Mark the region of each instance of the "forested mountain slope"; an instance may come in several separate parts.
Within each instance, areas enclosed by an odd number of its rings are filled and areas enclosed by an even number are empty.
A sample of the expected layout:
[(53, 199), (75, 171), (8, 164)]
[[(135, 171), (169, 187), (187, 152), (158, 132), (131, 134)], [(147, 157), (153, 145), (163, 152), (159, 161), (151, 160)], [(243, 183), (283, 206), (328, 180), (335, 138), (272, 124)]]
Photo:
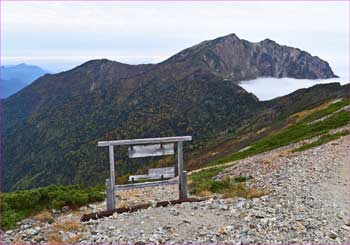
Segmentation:
[[(327, 62), (298, 49), (279, 45), (271, 40), (253, 43), (240, 39), (232, 34), (210, 41), (206, 41), (179, 53), (159, 64), (139, 65), (129, 65), (107, 60), (98, 60), (90, 61), (69, 71), (53, 75), (45, 75), (15, 95), (3, 101), (3, 135), (4, 189), (9, 190), (48, 185), (52, 183), (81, 183), (90, 185), (103, 182), (108, 173), (106, 149), (97, 148), (96, 144), (98, 140), (184, 135), (192, 135), (194, 140), (186, 150), (192, 152), (205, 149), (209, 143), (226, 134), (234, 135), (238, 129), (251, 124), (256, 128), (279, 118), (329, 99), (343, 96), (347, 94), (349, 87), (336, 84), (317, 86), (308, 90), (304, 90), (267, 102), (260, 102), (256, 97), (239, 86), (239, 81), (264, 76), (306, 78), (330, 78), (335, 76)], [(149, 163), (148, 159), (131, 160), (126, 157), (126, 149), (122, 148), (116, 154), (118, 175), (134, 172)]]

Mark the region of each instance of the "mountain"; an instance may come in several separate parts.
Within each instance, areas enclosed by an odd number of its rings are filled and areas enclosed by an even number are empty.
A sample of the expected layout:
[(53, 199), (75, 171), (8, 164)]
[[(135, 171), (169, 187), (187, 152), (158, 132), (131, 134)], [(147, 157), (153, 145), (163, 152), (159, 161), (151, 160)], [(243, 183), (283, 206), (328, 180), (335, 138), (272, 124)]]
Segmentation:
[(1, 98), (5, 98), (15, 93), (23, 88), (39, 77), (47, 73), (48, 72), (37, 66), (29, 65), (21, 63), (23, 64), (8, 66), (1, 66), (1, 79), (0, 88)]
[[(186, 151), (194, 152), (204, 149), (221, 137), (233, 137), (238, 129), (254, 121), (258, 115), (267, 115), (258, 117), (264, 124), (278, 116), (278, 108), (284, 107), (293, 112), (294, 102), (287, 96), (271, 102), (260, 102), (256, 97), (239, 86), (239, 81), (264, 76), (306, 78), (330, 78), (335, 76), (327, 62), (297, 49), (280, 45), (270, 40), (253, 43), (240, 39), (236, 35), (232, 34), (210, 41), (206, 41), (183, 51), (158, 64), (130, 65), (104, 59), (90, 61), (68, 71), (52, 75), (46, 74), (16, 94), (3, 101), (3, 153), (4, 189), (9, 190), (48, 185), (54, 183), (68, 184), (79, 183), (90, 185), (103, 182), (109, 171), (106, 150), (96, 146), (98, 140), (184, 135), (192, 135), (194, 140)], [(127, 159), (126, 148), (121, 147), (116, 154), (117, 174), (122, 175), (139, 170), (152, 163), (157, 164), (158, 159)], [(331, 89), (326, 86), (322, 87), (322, 95), (315, 94), (299, 107), (307, 108), (310, 103), (316, 104), (330, 97), (338, 97), (345, 94), (346, 87), (334, 83)]]
[(249, 80), (259, 77), (275, 77), (279, 78), (286, 77), (310, 79), (323, 79), (337, 77), (332, 71), (328, 63), (315, 56), (312, 56), (308, 53), (299, 49), (277, 44), (269, 38), (257, 43), (253, 43), (239, 38), (234, 34), (218, 38), (210, 41), (206, 41), (185, 50), (177, 54), (164, 63), (184, 63), (189, 66), (196, 65), (202, 67), (206, 67), (216, 74), (225, 78), (235, 81)]

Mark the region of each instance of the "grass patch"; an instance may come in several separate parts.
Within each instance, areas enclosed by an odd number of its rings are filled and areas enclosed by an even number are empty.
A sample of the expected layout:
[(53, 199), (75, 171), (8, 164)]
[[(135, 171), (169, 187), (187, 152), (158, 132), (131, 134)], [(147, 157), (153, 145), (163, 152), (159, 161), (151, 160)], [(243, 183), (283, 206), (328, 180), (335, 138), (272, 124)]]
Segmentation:
[[(279, 131), (268, 136), (251, 145), (251, 147), (244, 151), (234, 153), (230, 155), (220, 158), (208, 164), (210, 165), (215, 165), (228, 162), (237, 160), (260, 153), (303, 140), (307, 139), (326, 133), (330, 130), (349, 124), (350, 120), (350, 114), (346, 111), (341, 111), (334, 114), (328, 118), (315, 124), (309, 125), (308, 120), (304, 120)], [(331, 107), (334, 109), (327, 111), (329, 112), (335, 110), (334, 106), (342, 101), (331, 105), (327, 109)], [(318, 111), (308, 117), (309, 118), (314, 118), (313, 115), (316, 114), (320, 115)], [(338, 109), (339, 105), (336, 106)]]
[(248, 189), (244, 182), (252, 178), (251, 176), (239, 176), (233, 179), (229, 178), (224, 178), (221, 180), (214, 180), (213, 178), (221, 172), (224, 168), (216, 167), (207, 169), (190, 174), (190, 193), (200, 196), (207, 196), (213, 193), (223, 194), (224, 197), (237, 197), (252, 198), (260, 196), (265, 194), (265, 192), (260, 192), (257, 190)]
[(252, 176), (243, 176), (241, 175), (236, 177), (235, 176), (234, 181), (239, 182), (244, 182), (250, 179), (252, 179)]
[(82, 237), (84, 235), (80, 234), (76, 234), (75, 236), (70, 237), (66, 240), (63, 239), (63, 235), (60, 234), (60, 231), (68, 232), (72, 232), (76, 233), (77, 231), (81, 231), (85, 230), (84, 226), (74, 220), (67, 220), (62, 222), (53, 224), (51, 232), (47, 235), (48, 237), (48, 243), (51, 244), (74, 244), (78, 242)]
[(45, 209), (51, 208), (60, 209), (64, 206), (69, 206), (72, 208), (77, 208), (92, 202), (100, 201), (104, 201), (103, 186), (96, 187), (84, 188), (75, 185), (67, 186), (62, 186), (52, 185), (47, 187), (18, 191), (7, 193), (0, 193), (1, 224), (2, 229), (6, 230), (13, 228), (16, 223), (17, 222), (31, 215), (33, 215)]
[(319, 146), (326, 143), (334, 140), (339, 138), (350, 134), (350, 132), (349, 130), (345, 130), (334, 134), (326, 134), (321, 136), (318, 140), (308, 144), (306, 144), (300, 147), (293, 150), (293, 152), (298, 152), (306, 150), (314, 147)]
[(331, 114), (340, 109), (350, 104), (350, 101), (346, 99), (345, 99), (332, 104), (331, 104), (326, 108), (313, 113), (302, 120), (305, 122), (311, 122)]

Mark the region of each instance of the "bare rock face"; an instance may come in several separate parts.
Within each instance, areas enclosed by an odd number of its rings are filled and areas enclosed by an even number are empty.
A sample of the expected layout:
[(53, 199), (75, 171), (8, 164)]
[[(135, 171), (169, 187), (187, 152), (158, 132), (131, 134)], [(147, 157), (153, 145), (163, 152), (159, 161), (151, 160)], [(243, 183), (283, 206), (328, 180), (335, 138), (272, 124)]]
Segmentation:
[(258, 43), (254, 43), (238, 38), (234, 33), (230, 35), (218, 38), (210, 41), (206, 41), (183, 51), (169, 59), (168, 62), (182, 62), (189, 63), (208, 68), (216, 74), (223, 76), (230, 80), (239, 81), (253, 79), (259, 77), (287, 77), (305, 79), (323, 79), (337, 77), (332, 70), (327, 62), (319, 58), (299, 49), (286, 46), (280, 45), (270, 39), (266, 39)]

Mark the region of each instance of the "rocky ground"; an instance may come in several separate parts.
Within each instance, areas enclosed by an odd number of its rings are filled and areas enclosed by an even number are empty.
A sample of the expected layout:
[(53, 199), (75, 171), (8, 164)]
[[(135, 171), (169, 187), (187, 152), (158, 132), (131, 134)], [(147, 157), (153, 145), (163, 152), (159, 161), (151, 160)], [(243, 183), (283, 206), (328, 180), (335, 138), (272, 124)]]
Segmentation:
[[(268, 195), (249, 200), (239, 198), (221, 199), (217, 197), (198, 203), (183, 203), (178, 205), (158, 208), (150, 208), (132, 213), (116, 214), (107, 218), (80, 223), (79, 219), (82, 213), (86, 213), (104, 208), (103, 203), (84, 207), (79, 211), (56, 214), (54, 223), (50, 224), (42, 220), (28, 219), (22, 222), (16, 230), (7, 231), (3, 238), (3, 243), (21, 242), (42, 243), (48, 242), (113, 243), (224, 243), (286, 243), (341, 244), (350, 243), (350, 136), (346, 136), (339, 139), (300, 153), (291, 153), (292, 146), (281, 148), (239, 161), (234, 165), (228, 168), (216, 178), (227, 176), (236, 176), (240, 174), (254, 176), (249, 185), (269, 191)], [(177, 195), (176, 186), (168, 186), (130, 192), (119, 193), (119, 205), (126, 205), (153, 200), (175, 199)]]

